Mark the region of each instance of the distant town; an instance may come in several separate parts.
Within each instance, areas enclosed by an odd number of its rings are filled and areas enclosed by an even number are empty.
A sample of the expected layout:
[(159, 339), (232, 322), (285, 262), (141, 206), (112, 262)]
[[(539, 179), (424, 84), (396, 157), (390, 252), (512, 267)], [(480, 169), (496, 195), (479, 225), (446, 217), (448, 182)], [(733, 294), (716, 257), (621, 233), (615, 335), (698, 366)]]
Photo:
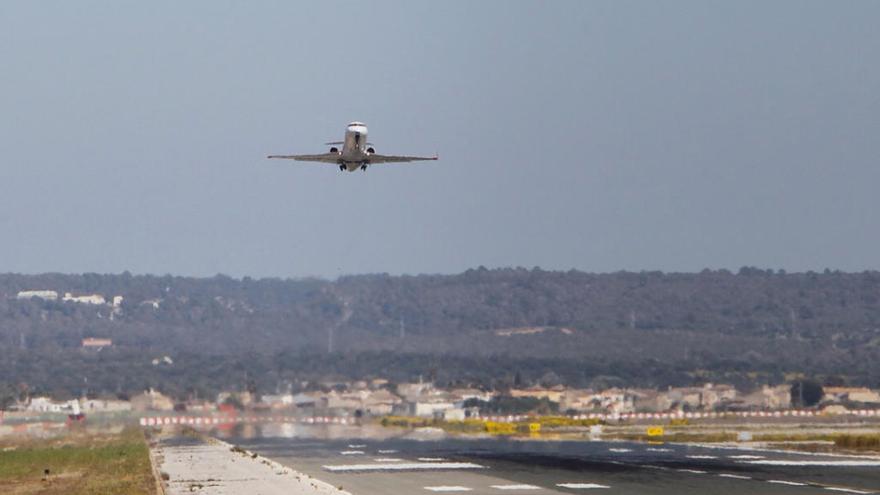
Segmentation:
[(383, 378), (365, 381), (306, 384), (315, 390), (272, 394), (258, 394), (247, 391), (223, 392), (212, 398), (177, 401), (158, 391), (152, 389), (125, 399), (114, 397), (92, 397), (61, 401), (44, 396), (30, 397), (10, 405), (5, 413), (7, 418), (46, 413), (80, 415), (114, 413), (148, 414), (156, 412), (170, 412), (203, 414), (225, 412), (273, 413), (282, 411), (303, 416), (326, 416), (344, 418), (403, 416), (449, 420), (460, 420), (502, 414), (567, 415), (599, 414), (614, 415), (638, 413), (677, 412), (681, 413), (702, 412), (778, 411), (804, 407), (827, 414), (838, 414), (861, 409), (880, 409), (880, 390), (857, 387), (824, 387), (816, 398), (817, 390), (804, 388), (803, 395), (814, 395), (804, 399), (798, 385), (767, 386), (749, 393), (740, 393), (731, 385), (707, 384), (701, 387), (671, 387), (665, 390), (612, 388), (604, 390), (573, 389), (562, 386), (513, 389), (502, 391), (488, 391), (472, 388), (440, 389), (429, 383), (391, 383)]

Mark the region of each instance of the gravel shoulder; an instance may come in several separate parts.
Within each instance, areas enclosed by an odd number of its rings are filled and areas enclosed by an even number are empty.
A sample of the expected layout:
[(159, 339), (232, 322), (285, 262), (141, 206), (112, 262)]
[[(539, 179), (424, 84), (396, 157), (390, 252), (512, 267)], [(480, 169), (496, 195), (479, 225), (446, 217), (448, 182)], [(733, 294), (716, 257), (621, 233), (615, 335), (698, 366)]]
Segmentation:
[(215, 439), (189, 439), (183, 442), (173, 436), (158, 441), (153, 448), (153, 456), (157, 463), (158, 470), (161, 474), (166, 495), (190, 494), (195, 493), (213, 495), (239, 494), (286, 495), (352, 495), (345, 491), (259, 455)]

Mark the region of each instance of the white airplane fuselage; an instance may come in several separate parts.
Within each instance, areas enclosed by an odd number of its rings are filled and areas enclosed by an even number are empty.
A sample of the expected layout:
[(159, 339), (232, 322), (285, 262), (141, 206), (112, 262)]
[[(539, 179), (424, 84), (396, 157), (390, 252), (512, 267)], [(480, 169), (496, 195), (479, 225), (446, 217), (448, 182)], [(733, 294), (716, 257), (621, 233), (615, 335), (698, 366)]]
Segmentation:
[(433, 161), (438, 160), (438, 156), (417, 156), (382, 154), (376, 153), (372, 144), (367, 141), (367, 127), (361, 122), (354, 121), (347, 125), (343, 141), (326, 143), (330, 148), (327, 152), (316, 154), (270, 155), (266, 158), (275, 159), (286, 159), (304, 162), (314, 162), (328, 164), (335, 164), (340, 170), (352, 172), (359, 169), (364, 170), (375, 164), (392, 163), (405, 163), (417, 161)]
[(345, 167), (347, 171), (352, 172), (357, 170), (366, 164), (369, 156), (372, 152), (372, 148), (368, 146), (367, 140), (368, 130), (364, 124), (357, 122), (353, 122), (347, 126), (341, 151), (339, 151), (340, 157), (340, 165)]

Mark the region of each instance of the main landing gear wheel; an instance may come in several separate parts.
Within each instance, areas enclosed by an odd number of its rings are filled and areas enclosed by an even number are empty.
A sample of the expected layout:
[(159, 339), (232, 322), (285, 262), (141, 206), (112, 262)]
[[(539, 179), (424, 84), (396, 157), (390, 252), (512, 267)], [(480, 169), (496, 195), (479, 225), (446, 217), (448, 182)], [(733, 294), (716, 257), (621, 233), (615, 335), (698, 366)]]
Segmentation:
[(340, 171), (345, 171), (346, 168), (345, 164), (340, 164), (339, 167)]
[(360, 168), (362, 171), (366, 171), (367, 169), (368, 164), (365, 162), (363, 162), (360, 167)]

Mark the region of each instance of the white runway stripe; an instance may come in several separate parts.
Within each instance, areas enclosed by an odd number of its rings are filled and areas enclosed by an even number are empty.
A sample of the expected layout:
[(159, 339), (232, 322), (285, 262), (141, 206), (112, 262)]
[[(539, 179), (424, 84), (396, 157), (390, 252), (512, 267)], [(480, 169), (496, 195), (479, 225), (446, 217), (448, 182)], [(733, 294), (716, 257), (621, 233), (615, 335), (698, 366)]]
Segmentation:
[(752, 478), (748, 476), (732, 474), (724, 473), (718, 474), (719, 477), (747, 480), (751, 480)]
[(353, 464), (335, 465), (325, 465), (321, 467), (327, 471), (336, 472), (380, 471), (432, 470), (448, 470), (471, 469), (479, 469), (485, 467), (477, 464), (464, 462), (422, 463), (400, 462), (402, 463)]
[(865, 467), (875, 467), (880, 466), (880, 460), (804, 460), (764, 460), (739, 461), (744, 463), (760, 465), (783, 466), (827, 466), (825, 467), (836, 466)]
[(691, 469), (677, 469), (677, 471), (682, 472), (684, 472), (694, 474), (704, 474), (708, 473), (706, 471)]
[(610, 488), (610, 486), (592, 483), (561, 483), (555, 485), (562, 488), (577, 489), (594, 489), (599, 488), (601, 489)]
[(633, 451), (631, 449), (623, 448), (610, 448), (608, 449), (610, 452), (623, 453), (629, 452)]
[(374, 461), (382, 463), (383, 462), (402, 462), (402, 459), (398, 458), (375, 458)]
[(719, 458), (717, 456), (709, 455), (688, 455), (685, 457), (692, 459), (715, 459)]
[(471, 488), (462, 486), (427, 486), (423, 488), (430, 491), (439, 492), (452, 492), (469, 491), (473, 490)]
[(671, 452), (672, 450), (673, 449), (663, 448), (654, 448), (650, 447), (646, 449), (647, 451), (656, 452)]
[(378, 450), (378, 453), (381, 454), (393, 454), (398, 452), (399, 451), (392, 449), (388, 449), (390, 450)]
[(440, 457), (419, 457), (418, 460), (424, 462), (439, 462), (444, 461), (447, 459)]
[(797, 482), (782, 480), (767, 480), (768, 483), (780, 484), (792, 486), (809, 486), (805, 483)]
[(875, 492), (866, 491), (848, 488), (838, 487), (823, 487), (827, 490), (841, 492), (859, 494), (864, 495), (868, 495)]
[(350, 450), (346, 451), (341, 451), (340, 454), (343, 455), (361, 455), (365, 453), (364, 451), (358, 450)]
[(491, 488), (502, 490), (537, 490), (541, 488), (535, 485), (521, 484), (511, 484), (509, 485), (491, 485)]
[(361, 449), (366, 447), (366, 445), (364, 444), (349, 444), (348, 447), (352, 449)]
[(764, 456), (756, 455), (729, 455), (728, 458), (733, 459), (749, 459), (747, 460), (756, 459), (762, 459), (766, 458)]

